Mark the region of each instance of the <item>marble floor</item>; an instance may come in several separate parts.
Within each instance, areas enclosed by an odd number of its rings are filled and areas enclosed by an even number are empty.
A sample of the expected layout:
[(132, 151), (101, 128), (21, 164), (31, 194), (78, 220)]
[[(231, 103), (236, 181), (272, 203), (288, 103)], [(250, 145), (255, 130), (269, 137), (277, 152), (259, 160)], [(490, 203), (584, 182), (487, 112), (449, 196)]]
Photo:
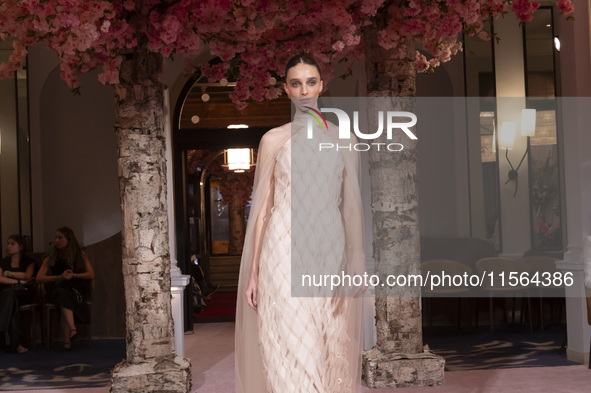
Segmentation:
[[(539, 392), (558, 393), (589, 392), (591, 384), (591, 370), (581, 364), (573, 366), (545, 367), (460, 371), (445, 372), (445, 385), (438, 387), (418, 387), (406, 388), (403, 390), (413, 393), (510, 393)], [(234, 322), (195, 324), (193, 333), (189, 332), (185, 333), (185, 356), (191, 359), (193, 392), (206, 393), (234, 393)], [(32, 390), (27, 392), (36, 393), (108, 393), (109, 387), (102, 388), (71, 389), (63, 390)], [(394, 391), (394, 389), (371, 389), (364, 387), (362, 393), (382, 393)]]

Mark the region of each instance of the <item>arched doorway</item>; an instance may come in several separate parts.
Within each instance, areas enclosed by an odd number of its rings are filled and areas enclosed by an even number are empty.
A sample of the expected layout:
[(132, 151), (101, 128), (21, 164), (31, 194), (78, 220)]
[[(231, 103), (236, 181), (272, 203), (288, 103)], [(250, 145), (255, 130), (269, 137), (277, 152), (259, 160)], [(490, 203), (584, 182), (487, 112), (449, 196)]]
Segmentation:
[[(268, 130), (291, 121), (291, 103), (286, 96), (260, 102), (250, 102), (244, 110), (238, 111), (229, 96), (235, 84), (231, 81), (224, 86), (218, 82), (211, 83), (204, 77), (193, 77), (185, 84), (175, 107), (172, 138), (173, 146), (176, 235), (178, 264), (184, 274), (201, 277), (202, 271), (206, 284), (220, 285), (215, 297), (228, 299), (224, 303), (225, 311), (211, 312), (216, 303), (213, 298), (202, 318), (208, 314), (211, 320), (226, 320), (233, 317), (235, 309), (230, 303), (235, 302), (240, 262), (240, 251), (229, 249), (230, 234), (229, 215), (231, 209), (223, 198), (224, 179), (217, 176), (213, 167), (217, 167), (219, 175), (219, 164), (224, 161), (222, 153), (209, 167), (205, 168), (206, 161), (226, 149), (244, 148), (257, 149), (261, 138)], [(185, 330), (192, 329), (194, 308), (193, 290), (187, 290), (186, 295)], [(206, 169), (203, 183), (204, 191), (202, 200), (200, 191), (202, 175), (202, 169)], [(247, 128), (228, 128), (233, 125), (247, 125)], [(254, 167), (243, 176), (253, 176)], [(248, 214), (248, 205), (242, 217), (246, 221)]]

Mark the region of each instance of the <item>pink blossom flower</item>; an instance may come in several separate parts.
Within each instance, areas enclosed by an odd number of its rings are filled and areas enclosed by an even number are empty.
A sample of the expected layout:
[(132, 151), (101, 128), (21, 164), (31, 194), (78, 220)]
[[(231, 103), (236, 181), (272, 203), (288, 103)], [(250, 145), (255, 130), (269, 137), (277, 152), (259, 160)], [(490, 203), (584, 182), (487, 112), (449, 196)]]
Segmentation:
[[(5, 64), (0, 64), (0, 77), (10, 77), (14, 71), (22, 68), (27, 47), (43, 40), (59, 57), (62, 77), (72, 89), (80, 86), (76, 76), (102, 65), (101, 83), (118, 84), (121, 56), (141, 44), (148, 51), (167, 56), (178, 54), (183, 57), (200, 54), (207, 42), (210, 54), (223, 60), (219, 64), (202, 66), (202, 72), (213, 81), (227, 77), (231, 61), (239, 64), (237, 85), (230, 98), (242, 110), (249, 100), (274, 99), (283, 93), (279, 86), (269, 86), (270, 73), (283, 77), (285, 63), (296, 53), (306, 52), (317, 60), (326, 87), (333, 76), (333, 66), (341, 60), (358, 58), (364, 53), (363, 28), (384, 4), (384, 0), (293, 0), (288, 3), (265, 0), (183, 0), (164, 2), (157, 0), (132, 1), (82, 0), (28, 0), (4, 9), (0, 21), (0, 40), (15, 37), (16, 46)], [(509, 5), (520, 21), (530, 21), (540, 3), (530, 0), (440, 0), (410, 0), (406, 2), (396, 2), (381, 10), (388, 19), (387, 25), (378, 31), (378, 44), (391, 52), (393, 58), (415, 60), (419, 71), (428, 71), (439, 66), (463, 48), (458, 39), (463, 28), (485, 40), (491, 37), (482, 29), (489, 18), (499, 18)], [(412, 53), (405, 43), (409, 40), (417, 41), (433, 57), (428, 61), (422, 54)], [(573, 12), (572, 0), (557, 0), (557, 6), (565, 16)], [(193, 65), (187, 60), (187, 71), (195, 72)]]
[(364, 14), (368, 16), (374, 16), (379, 8), (381, 7), (384, 2), (384, 0), (364, 0), (362, 3), (360, 11)]
[(333, 44), (332, 49), (338, 52), (342, 51), (345, 47), (345, 45), (343, 41), (337, 41), (337, 42)]
[(514, 0), (510, 9), (515, 12), (517, 17), (519, 21), (527, 22), (533, 20), (533, 12), (541, 5), (537, 2), (531, 2), (528, 0)]
[(479, 38), (485, 41), (489, 41), (490, 39), (490, 34), (483, 30), (478, 35)]
[(208, 79), (212, 82), (218, 81), (226, 77), (227, 71), (229, 69), (230, 65), (226, 63), (222, 63), (214, 65), (210, 65), (209, 63), (205, 63), (202, 67), (201, 70), (204, 76), (208, 77)]
[(169, 44), (175, 41), (182, 28), (180, 22), (175, 16), (171, 15), (165, 15), (162, 22), (162, 26), (163, 30), (160, 34), (160, 37), (165, 44)]
[(101, 27), (101, 32), (106, 33), (108, 32), (111, 25), (110, 21), (106, 20), (107, 21), (104, 21)]
[(135, 9), (135, 2), (131, 0), (126, 0), (123, 4), (123, 5), (126, 10), (131, 10)]
[(557, 7), (561, 10), (564, 15), (568, 15), (572, 13), (574, 11), (574, 7), (571, 0), (559, 0), (557, 3)]
[(107, 62), (103, 64), (103, 73), (99, 74), (98, 77), (99, 81), (104, 84), (108, 83), (113, 85), (119, 83), (119, 68), (122, 61), (122, 56), (118, 56), (115, 58), (110, 58)]
[(417, 72), (423, 72), (429, 67), (429, 63), (424, 55), (420, 54), (417, 50), (416, 55), (416, 62)]
[(462, 51), (462, 44), (461, 42), (457, 42), (452, 45), (451, 50), (452, 55), (456, 55), (458, 51)]

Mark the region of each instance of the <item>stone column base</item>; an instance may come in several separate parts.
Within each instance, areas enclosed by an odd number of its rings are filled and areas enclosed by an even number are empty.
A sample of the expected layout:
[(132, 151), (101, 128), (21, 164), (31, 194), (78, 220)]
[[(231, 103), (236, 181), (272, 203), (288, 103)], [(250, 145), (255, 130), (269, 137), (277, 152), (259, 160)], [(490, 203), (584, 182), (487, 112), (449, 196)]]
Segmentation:
[(146, 393), (150, 392), (187, 393), (191, 392), (191, 365), (188, 359), (173, 355), (156, 358), (147, 359), (139, 363), (131, 363), (125, 360), (116, 365), (112, 372), (112, 376), (110, 393)]
[(436, 386), (444, 384), (444, 368), (445, 360), (441, 357), (429, 351), (427, 346), (424, 347), (424, 352), (417, 354), (409, 354), (395, 353), (383, 354), (376, 346), (369, 350), (363, 353), (362, 377), (369, 388), (374, 388), (422, 386)]

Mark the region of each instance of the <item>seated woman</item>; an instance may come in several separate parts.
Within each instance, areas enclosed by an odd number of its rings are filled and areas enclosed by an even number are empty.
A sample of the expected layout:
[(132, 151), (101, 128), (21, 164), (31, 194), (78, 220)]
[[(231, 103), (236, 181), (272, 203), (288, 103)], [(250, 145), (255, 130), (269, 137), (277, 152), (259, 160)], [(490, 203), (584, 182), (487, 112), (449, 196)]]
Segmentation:
[(44, 260), (37, 276), (37, 282), (55, 282), (55, 286), (50, 295), (50, 301), (56, 305), (64, 335), (64, 350), (71, 351), (71, 342), (77, 339), (75, 322), (90, 323), (90, 310), (86, 301), (84, 291), (84, 284), (82, 280), (94, 278), (94, 272), (87, 256), (81, 249), (73, 231), (67, 227), (63, 227), (56, 230), (55, 242), (48, 255)]
[(27, 351), (20, 343), (21, 334), (19, 326), (19, 307), (26, 304), (30, 304), (34, 298), (32, 289), (18, 284), (31, 284), (35, 266), (35, 261), (29, 257), (25, 256), (26, 252), (24, 238), (20, 235), (15, 234), (9, 237), (7, 243), (7, 252), (10, 255), (0, 261), (0, 332), (9, 332), (10, 345), (9, 350), (12, 352), (23, 353)]

